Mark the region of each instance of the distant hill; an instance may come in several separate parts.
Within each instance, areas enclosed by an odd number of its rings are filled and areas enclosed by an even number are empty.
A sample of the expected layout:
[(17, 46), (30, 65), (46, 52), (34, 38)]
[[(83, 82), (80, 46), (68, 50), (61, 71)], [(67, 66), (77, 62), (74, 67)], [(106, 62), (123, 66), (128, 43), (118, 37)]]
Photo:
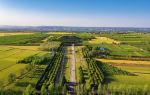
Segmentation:
[(77, 27), (61, 26), (10, 26), (2, 25), (4, 26), (0, 26), (0, 31), (27, 31), (25, 30), (30, 31), (70, 31), (75, 32), (73, 31), (84, 32), (91, 32), (106, 31), (114, 31), (129, 32), (150, 32), (150, 28), (143, 28), (127, 27)]

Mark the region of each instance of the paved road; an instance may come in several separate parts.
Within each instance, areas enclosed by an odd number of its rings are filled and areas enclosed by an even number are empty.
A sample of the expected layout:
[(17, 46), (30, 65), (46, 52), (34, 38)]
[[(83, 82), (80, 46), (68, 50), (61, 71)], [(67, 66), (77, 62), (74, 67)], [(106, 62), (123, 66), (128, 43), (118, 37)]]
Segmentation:
[(69, 91), (70, 95), (76, 95), (75, 92), (75, 88), (74, 88), (76, 85), (76, 73), (75, 69), (76, 71), (75, 60), (75, 48), (73, 43), (71, 49), (71, 53), (70, 66), (70, 78), (69, 87)]
[(70, 82), (72, 83), (76, 83), (76, 78), (75, 65), (75, 53), (74, 44), (72, 44), (72, 49), (71, 53), (72, 51), (71, 60), (70, 73)]

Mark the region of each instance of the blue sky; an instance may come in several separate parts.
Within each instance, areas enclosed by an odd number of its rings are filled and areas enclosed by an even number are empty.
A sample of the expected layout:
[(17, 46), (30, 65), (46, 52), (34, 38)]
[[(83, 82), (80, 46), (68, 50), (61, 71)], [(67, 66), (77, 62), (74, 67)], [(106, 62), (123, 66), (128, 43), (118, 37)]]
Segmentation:
[(58, 25), (65, 26), (89, 26), (98, 27), (96, 26), (103, 27), (111, 27), (109, 26), (116, 27), (150, 27), (150, 0), (0, 0), (0, 25), (55, 25), (60, 26)]

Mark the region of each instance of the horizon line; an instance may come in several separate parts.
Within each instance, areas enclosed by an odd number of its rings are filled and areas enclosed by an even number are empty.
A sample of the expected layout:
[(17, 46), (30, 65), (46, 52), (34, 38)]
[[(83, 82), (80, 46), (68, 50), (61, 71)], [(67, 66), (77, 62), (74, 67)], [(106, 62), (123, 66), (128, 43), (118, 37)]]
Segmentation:
[(13, 26), (16, 27), (38, 27), (42, 26), (53, 27), (66, 27), (79, 28), (77, 27), (82, 28), (150, 28), (150, 27), (139, 27), (125, 26), (117, 26), (119, 27), (113, 26), (75, 26), (61, 25), (0, 25), (1, 26), (6, 26), (10, 27), (8, 26), (13, 27)]

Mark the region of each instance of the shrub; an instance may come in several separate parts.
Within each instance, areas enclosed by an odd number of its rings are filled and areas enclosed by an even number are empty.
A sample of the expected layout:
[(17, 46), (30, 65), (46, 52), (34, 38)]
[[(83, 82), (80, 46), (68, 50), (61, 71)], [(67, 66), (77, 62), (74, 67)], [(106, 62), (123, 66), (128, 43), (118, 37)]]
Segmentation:
[(16, 79), (16, 75), (11, 73), (8, 75), (8, 82), (11, 83), (15, 81)]

